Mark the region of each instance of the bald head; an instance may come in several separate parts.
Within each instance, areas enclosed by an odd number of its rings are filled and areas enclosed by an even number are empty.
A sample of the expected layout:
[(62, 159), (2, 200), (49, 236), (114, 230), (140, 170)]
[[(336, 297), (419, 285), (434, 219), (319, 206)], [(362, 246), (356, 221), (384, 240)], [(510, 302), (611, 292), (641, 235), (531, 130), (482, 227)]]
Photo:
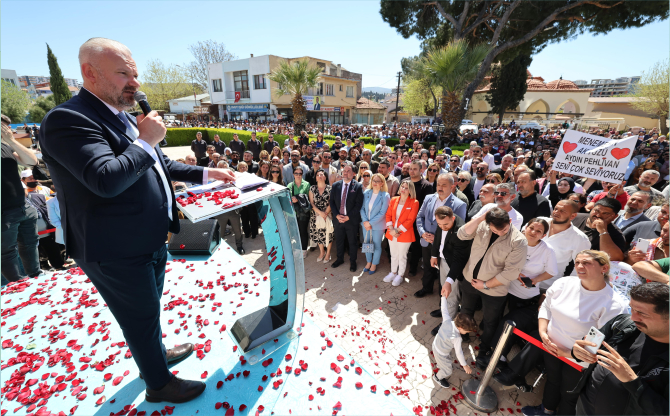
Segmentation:
[(80, 47), (79, 54), (80, 68), (86, 89), (111, 106), (120, 111), (128, 110), (136, 105), (133, 95), (139, 88), (140, 84), (137, 80), (138, 74), (135, 62), (129, 49), (124, 45), (116, 41), (104, 38), (91, 38)]

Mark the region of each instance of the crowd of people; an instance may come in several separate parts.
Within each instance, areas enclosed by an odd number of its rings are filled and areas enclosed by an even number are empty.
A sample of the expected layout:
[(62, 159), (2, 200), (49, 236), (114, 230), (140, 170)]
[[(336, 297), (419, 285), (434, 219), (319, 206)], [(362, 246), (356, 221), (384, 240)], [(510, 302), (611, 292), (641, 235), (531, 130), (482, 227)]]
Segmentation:
[[(317, 261), (338, 269), (348, 259), (350, 272), (357, 272), (359, 249), (365, 258), (363, 273), (373, 276), (386, 256), (391, 270), (380, 280), (395, 287), (420, 278), (421, 288), (413, 295), (420, 299), (435, 293), (435, 280), (439, 280), (440, 302), (430, 315), (442, 321), (433, 330), (433, 351), (438, 365), (433, 377), (438, 386), (448, 387), (454, 361), (448, 357), (452, 350), (466, 373), (473, 372), (461, 354), (462, 342), (470, 342), (470, 333), (481, 332), (476, 365), (485, 368), (501, 335), (503, 322), (513, 320), (520, 329), (541, 341), (548, 353), (526, 343), (515, 357), (507, 357), (516, 339), (503, 350), (495, 379), (504, 385), (524, 384), (526, 375), (540, 364), (547, 380), (541, 406), (523, 408), (523, 414), (609, 414), (620, 408), (647, 414), (668, 414), (668, 279), (670, 267), (668, 236), (668, 140), (654, 130), (637, 132), (638, 141), (623, 183), (613, 183), (570, 175), (551, 169), (565, 131), (531, 132), (512, 127), (483, 126), (478, 133), (466, 133), (460, 140), (470, 144), (461, 157), (448, 147), (439, 150), (434, 142), (437, 137), (429, 125), (363, 126), (334, 126), (323, 132), (311, 125), (296, 135), (288, 123), (228, 122), (194, 127), (222, 127), (251, 131), (251, 139), (243, 143), (235, 133), (230, 144), (216, 136), (209, 143), (197, 132), (191, 146), (192, 154), (177, 161), (190, 165), (249, 172), (288, 188), (296, 213), (304, 259), (313, 251)], [(37, 162), (15, 147), (3, 121), (3, 276), (11, 281), (40, 272), (31, 262), (33, 242), (21, 230), (33, 218), (29, 194), (53, 196), (38, 185), (30, 172), (17, 170), (18, 162), (29, 167)], [(259, 233), (259, 219), (252, 204), (217, 217), (223, 230), (230, 226), (239, 253), (244, 255), (243, 238), (256, 238)], [(607, 343), (594, 355), (583, 338), (592, 326), (604, 332)], [(7, 192), (4, 175), (13, 169), (21, 182), (11, 188), (14, 207), (5, 206)], [(597, 135), (617, 139), (633, 134), (597, 130)], [(371, 150), (358, 137), (378, 138), (378, 144)], [(556, 357), (563, 357), (586, 368), (581, 373)], [(12, 234), (5, 231), (5, 208), (10, 212)], [(192, 183), (174, 181), (174, 190), (187, 189)], [(281, 145), (273, 138), (280, 133), (289, 137)], [(269, 133), (266, 141), (257, 139), (257, 132)], [(13, 158), (17, 163), (8, 168), (4, 160)], [(334, 144), (323, 140), (328, 135), (335, 136)], [(387, 139), (398, 137), (398, 144), (387, 144)], [(480, 323), (473, 317), (481, 309)], [(630, 328), (623, 337), (619, 328)]]
[[(511, 318), (524, 331), (542, 342), (549, 353), (527, 343), (513, 360), (507, 357), (517, 338), (504, 349), (495, 379), (504, 385), (525, 384), (525, 376), (538, 365), (543, 367), (547, 381), (541, 406), (523, 408), (524, 414), (607, 414), (612, 408), (592, 383), (624, 383), (615, 391), (630, 389), (612, 362), (618, 360), (609, 347), (603, 346), (597, 357), (583, 349), (582, 340), (590, 328), (612, 327), (612, 320), (631, 313), (638, 337), (633, 346), (627, 344), (626, 353), (634, 354), (645, 333), (652, 352), (665, 358), (664, 371), (668, 369), (668, 272), (670, 268), (668, 242), (668, 140), (654, 131), (641, 133), (624, 182), (614, 183), (570, 175), (551, 169), (564, 132), (556, 129), (541, 133), (511, 128), (484, 127), (476, 135), (468, 134), (463, 138), (470, 144), (461, 157), (449, 148), (437, 149), (434, 143), (399, 136), (398, 145), (386, 145), (385, 128), (374, 150), (355, 137), (339, 133), (332, 144), (325, 143), (321, 131), (312, 136), (307, 130), (278, 144), (271, 129), (267, 141), (257, 140), (255, 132), (245, 145), (236, 135), (227, 147), (217, 137), (209, 145), (198, 136), (191, 145), (195, 155), (185, 163), (224, 167), (255, 174), (288, 187), (294, 204), (304, 257), (317, 248), (315, 262), (331, 262), (330, 268), (338, 268), (348, 260), (350, 272), (357, 272), (359, 249), (365, 257), (364, 274), (375, 275), (384, 256), (390, 261), (390, 272), (380, 279), (394, 286), (405, 284), (421, 273), (421, 288), (413, 295), (422, 299), (435, 291), (435, 280), (440, 280), (440, 304), (430, 315), (443, 321), (431, 331), (435, 338), (433, 349), (438, 368), (434, 378), (441, 387), (448, 387), (453, 362), (447, 355), (453, 350), (466, 373), (473, 371), (462, 358), (461, 343), (470, 340), (469, 332), (481, 331), (477, 366), (485, 368), (501, 335), (503, 322)], [(651, 413), (667, 408), (668, 384), (638, 377), (635, 385), (649, 388), (645, 400), (631, 391), (629, 408)], [(604, 371), (590, 369), (596, 381), (584, 381), (584, 374), (555, 357), (564, 357), (585, 367), (597, 361)], [(647, 318), (666, 323), (665, 333), (643, 326)], [(598, 135), (618, 139), (632, 135), (599, 130)], [(647, 368), (650, 363), (636, 355), (634, 368)], [(477, 310), (483, 311), (480, 323), (473, 320)], [(652, 314), (648, 316), (644, 304), (651, 304)]]

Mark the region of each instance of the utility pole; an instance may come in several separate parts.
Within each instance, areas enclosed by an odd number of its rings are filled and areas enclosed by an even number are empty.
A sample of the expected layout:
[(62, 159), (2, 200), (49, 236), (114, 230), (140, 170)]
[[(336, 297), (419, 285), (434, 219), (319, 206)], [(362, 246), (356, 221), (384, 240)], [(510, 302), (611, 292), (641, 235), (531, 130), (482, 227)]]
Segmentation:
[(398, 123), (398, 114), (399, 96), (399, 92), (401, 76), (402, 72), (398, 72), (397, 75), (398, 79), (397, 90), (396, 103), (395, 116), (396, 126)]

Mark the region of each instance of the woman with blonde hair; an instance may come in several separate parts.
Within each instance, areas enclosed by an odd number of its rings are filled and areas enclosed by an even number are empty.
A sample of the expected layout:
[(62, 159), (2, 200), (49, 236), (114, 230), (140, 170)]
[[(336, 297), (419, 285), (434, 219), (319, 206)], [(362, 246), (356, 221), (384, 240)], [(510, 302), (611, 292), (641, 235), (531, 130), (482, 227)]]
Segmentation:
[(546, 297), (540, 308), (538, 316), (538, 327), (540, 340), (549, 353), (529, 344), (510, 362), (508, 367), (495, 378), (505, 385), (514, 384), (512, 380), (525, 376), (538, 360), (544, 359), (546, 380), (541, 406), (528, 406), (522, 409), (522, 413), (528, 415), (551, 414), (574, 415), (579, 392), (572, 391), (581, 378), (582, 373), (556, 357), (563, 357), (582, 367), (588, 367), (589, 363), (576, 361), (572, 355), (572, 348), (576, 341), (581, 340), (587, 335), (591, 327), (600, 328), (617, 315), (625, 313), (629, 310), (629, 301), (616, 292), (609, 283), (610, 258), (606, 252), (594, 250), (583, 250), (575, 257), (575, 270), (577, 275), (561, 277), (553, 283), (546, 293)]
[(386, 224), (387, 230), (386, 237), (388, 240), (391, 253), (391, 272), (382, 280), (387, 283), (391, 282), (393, 286), (397, 286), (403, 283), (407, 260), (407, 256), (411, 243), (415, 241), (414, 228), (413, 226), (418, 214), (419, 208), (419, 203), (416, 198), (416, 193), (414, 185), (410, 178), (402, 181), (399, 188), (399, 196), (392, 199), (389, 204), (386, 214)]
[(358, 170), (358, 174), (356, 177), (357, 182), (361, 183), (363, 189), (367, 189), (369, 187), (372, 174), (366, 161), (361, 163)]
[(282, 152), (280, 148), (276, 146), (272, 149), (270, 156), (270, 160), (271, 159), (276, 156), (277, 157), (281, 160), (282, 158)]
[(374, 252), (365, 252), (367, 264), (363, 271), (370, 275), (374, 274), (379, 263), (382, 251), (381, 245), (384, 232), (386, 228), (386, 214), (389, 203), (389, 197), (387, 185), (385, 178), (379, 173), (372, 175), (370, 170), (365, 173), (370, 174), (371, 178), (368, 185), (363, 194), (364, 198), (363, 205), (361, 208), (362, 229), (363, 239), (364, 243), (371, 243), (374, 247)]

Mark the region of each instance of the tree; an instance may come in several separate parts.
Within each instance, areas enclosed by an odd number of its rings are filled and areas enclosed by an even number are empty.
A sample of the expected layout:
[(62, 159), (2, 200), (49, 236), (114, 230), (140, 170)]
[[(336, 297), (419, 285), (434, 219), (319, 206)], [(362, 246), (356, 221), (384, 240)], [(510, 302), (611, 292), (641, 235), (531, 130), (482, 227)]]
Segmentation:
[(46, 114), (52, 109), (56, 106), (54, 96), (53, 94), (45, 97), (41, 97), (36, 100), (29, 110), (29, 116), (30, 122), (35, 123), (41, 123)]
[(661, 131), (661, 135), (667, 135), (669, 130), (667, 126), (669, 107), (670, 85), (669, 86), (670, 73), (670, 69), (668, 65), (668, 60), (658, 62), (647, 71), (643, 72), (639, 81), (635, 86), (635, 90), (630, 96), (637, 98), (631, 101), (631, 106), (636, 109), (643, 111), (659, 119)]
[(288, 93), (293, 96), (292, 103), (294, 130), (298, 133), (303, 130), (306, 122), (306, 109), (305, 102), (302, 96), (307, 93), (308, 89), (316, 87), (321, 71), (320, 67), (310, 66), (307, 59), (295, 61), (292, 65), (288, 60), (282, 60), (269, 77), (270, 80), (279, 84), (275, 94), (279, 97)]
[(490, 49), (488, 45), (482, 44), (470, 46), (465, 39), (450, 42), (445, 46), (429, 51), (423, 61), (420, 71), (426, 74), (432, 85), (439, 86), (442, 91), (442, 118), (447, 134), (454, 138), (461, 123), (463, 115), (459, 107), (459, 99), (464, 89), (476, 76), (482, 64)]
[(490, 88), (485, 98), (492, 108), (492, 112), (498, 115), (498, 123), (502, 125), (502, 119), (506, 110), (515, 109), (524, 97), (527, 90), (527, 69), (532, 61), (532, 58), (528, 55), (519, 55), (505, 65), (495, 65), (492, 71)]
[(209, 90), (208, 81), (208, 64), (222, 62), (237, 59), (237, 56), (229, 52), (226, 48), (224, 44), (210, 39), (205, 41), (199, 41), (195, 44), (190, 45), (188, 49), (196, 59), (188, 65), (191, 71), (194, 75), (195, 81), (200, 84), (203, 91)]
[(203, 91), (199, 85), (193, 85), (190, 81), (190, 76), (184, 69), (175, 65), (165, 66), (160, 60), (156, 59), (148, 61), (144, 74), (144, 78), (142, 82), (142, 91), (147, 94), (147, 100), (153, 110), (160, 110), (169, 111), (169, 100), (186, 96), (193, 94), (201, 94)]
[(414, 116), (421, 115), (429, 115), (436, 116), (436, 100), (433, 98), (441, 93), (441, 88), (434, 86), (431, 87), (430, 82), (426, 79), (409, 79), (404, 78), (406, 82), (403, 87), (404, 91), (402, 96), (403, 108), (407, 113)]
[(54, 102), (59, 105), (69, 100), (72, 96), (67, 84), (63, 76), (60, 68), (58, 64), (57, 59), (47, 43), (47, 57), (50, 75), (50, 88), (54, 96)]
[(415, 35), (422, 40), (424, 50), (444, 45), (452, 40), (467, 39), (474, 43), (486, 43), (491, 47), (476, 75), (463, 91), (459, 113), (464, 116), (466, 100), (471, 99), (474, 92), (481, 83), (494, 62), (506, 63), (519, 54), (531, 55), (540, 51), (549, 44), (573, 38), (582, 33), (605, 34), (613, 30), (639, 27), (668, 18), (669, 11), (667, 1), (615, 1), (610, 2), (594, 0), (534, 1), (510, 0), (506, 1), (463, 1), (459, 0), (439, 1), (411, 0), (402, 1), (382, 0), (380, 12), (383, 18), (405, 38)]
[(25, 118), (27, 110), (30, 104), (30, 99), (27, 93), (11, 83), (4, 80), (1, 81), (1, 111), (11, 119), (13, 123), (21, 123)]

